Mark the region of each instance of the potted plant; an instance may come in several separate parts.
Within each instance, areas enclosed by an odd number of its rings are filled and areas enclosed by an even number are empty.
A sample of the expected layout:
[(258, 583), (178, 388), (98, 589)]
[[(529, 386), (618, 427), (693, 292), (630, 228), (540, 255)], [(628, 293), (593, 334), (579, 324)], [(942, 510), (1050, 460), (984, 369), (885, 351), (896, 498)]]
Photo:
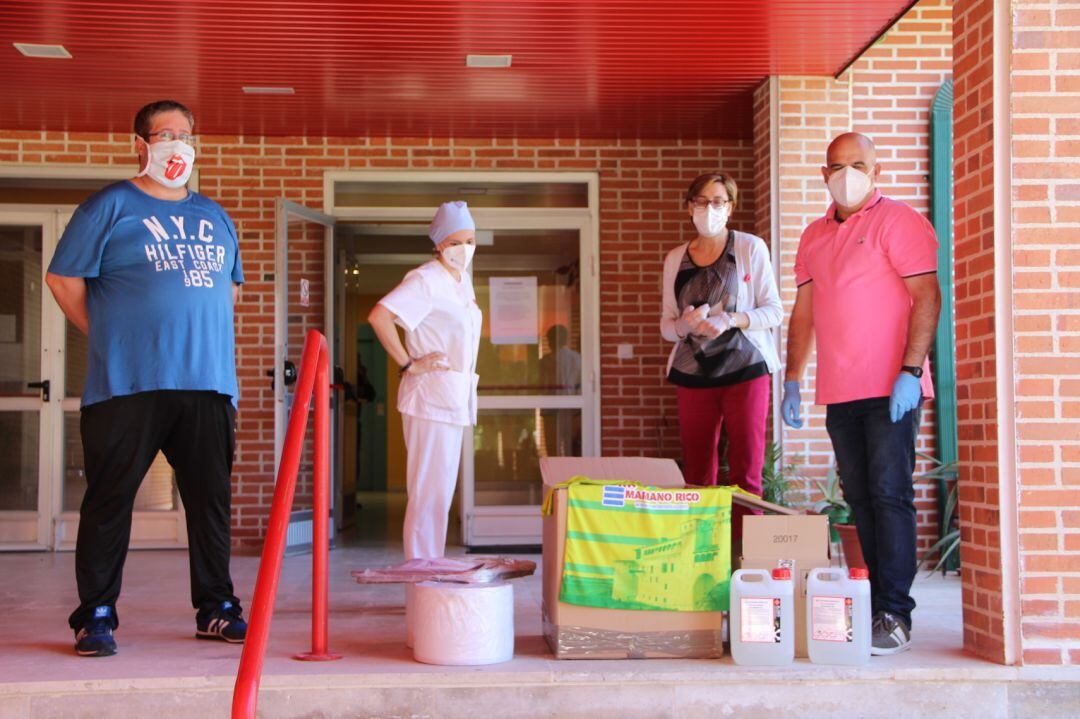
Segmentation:
[(852, 522), (850, 507), (843, 497), (837, 466), (833, 465), (829, 469), (824, 482), (814, 481), (824, 497), (813, 505), (815, 513), (827, 515), (829, 519), (831, 541), (841, 545), (843, 555), (848, 567), (866, 567), (855, 526)]
[[(916, 477), (915, 481), (926, 480), (941, 480), (952, 483), (941, 518), (942, 537), (924, 553), (919, 563), (920, 568), (938, 553), (938, 561), (930, 572), (955, 568), (959, 555), (960, 532), (955, 523), (958, 494), (957, 471), (957, 462), (943, 462), (932, 456), (919, 452), (920, 457), (934, 465), (933, 469)], [(829, 516), (831, 540), (840, 543), (848, 567), (865, 567), (860, 544), (849, 506), (843, 498), (840, 486), (838, 470), (835, 465), (829, 469), (825, 482), (816, 482), (824, 498), (814, 505), (814, 511)]]
[(930, 480), (940, 480), (945, 483), (951, 482), (952, 486), (949, 490), (940, 521), (941, 535), (938, 541), (927, 550), (920, 559), (918, 566), (920, 568), (937, 553), (939, 562), (929, 571), (932, 573), (940, 569), (943, 574), (949, 569), (958, 569), (959, 561), (960, 530), (956, 523), (956, 510), (958, 498), (958, 461), (943, 462), (935, 457), (919, 452), (920, 457), (934, 465), (933, 469), (921, 475), (919, 479)]
[(794, 478), (798, 477), (798, 473), (794, 464), (783, 465), (783, 452), (780, 446), (771, 441), (766, 444), (764, 462), (762, 470), (762, 499), (771, 503), (786, 507), (790, 506), (787, 500), (786, 495)]

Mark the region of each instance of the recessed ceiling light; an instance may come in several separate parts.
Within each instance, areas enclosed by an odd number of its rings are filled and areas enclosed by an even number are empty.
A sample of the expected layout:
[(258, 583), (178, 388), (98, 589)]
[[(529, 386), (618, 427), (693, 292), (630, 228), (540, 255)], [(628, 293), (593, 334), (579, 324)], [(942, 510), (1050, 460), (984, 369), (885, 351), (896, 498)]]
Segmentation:
[(71, 59), (72, 55), (61, 45), (39, 44), (14, 42), (13, 44), (18, 51), (25, 56), (35, 58), (64, 59)]
[(263, 94), (286, 95), (291, 95), (295, 94), (294, 88), (290, 87), (258, 86), (243, 86), (242, 91), (246, 94)]
[(506, 68), (511, 66), (512, 55), (507, 54), (505, 55), (467, 55), (466, 62), (467, 67), (494, 68)]

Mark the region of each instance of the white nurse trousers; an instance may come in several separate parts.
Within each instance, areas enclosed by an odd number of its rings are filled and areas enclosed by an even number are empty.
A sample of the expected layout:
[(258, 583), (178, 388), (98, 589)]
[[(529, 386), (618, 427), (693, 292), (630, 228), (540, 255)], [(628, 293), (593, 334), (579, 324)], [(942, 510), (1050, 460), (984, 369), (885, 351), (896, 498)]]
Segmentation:
[(438, 558), (444, 556), (449, 512), (454, 493), (462, 451), (463, 426), (425, 419), (402, 413), (404, 434), (407, 453), (407, 491), (408, 497), (404, 528), (404, 548), (406, 560), (421, 558)]

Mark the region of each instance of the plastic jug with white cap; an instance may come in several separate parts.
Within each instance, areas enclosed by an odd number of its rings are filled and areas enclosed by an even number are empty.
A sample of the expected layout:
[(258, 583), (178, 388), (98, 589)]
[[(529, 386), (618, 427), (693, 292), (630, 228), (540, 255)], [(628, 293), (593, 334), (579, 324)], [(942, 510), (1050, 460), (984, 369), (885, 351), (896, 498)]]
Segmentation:
[(865, 568), (852, 568), (846, 572), (841, 568), (817, 568), (810, 571), (807, 583), (806, 609), (807, 613), (807, 642), (809, 659), (814, 663), (840, 665), (861, 665), (869, 662), (872, 634), (872, 619), (869, 574)]
[(730, 597), (731, 617), (730, 644), (732, 657), (738, 665), (772, 666), (790, 664), (794, 658), (794, 593), (791, 569), (777, 568), (770, 571), (755, 569), (740, 569), (733, 574), (730, 583)]

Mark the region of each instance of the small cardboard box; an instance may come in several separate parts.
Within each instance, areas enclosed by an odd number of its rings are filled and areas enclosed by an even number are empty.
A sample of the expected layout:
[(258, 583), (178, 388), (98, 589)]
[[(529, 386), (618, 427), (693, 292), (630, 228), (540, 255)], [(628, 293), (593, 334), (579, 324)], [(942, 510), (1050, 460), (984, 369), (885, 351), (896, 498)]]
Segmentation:
[[(682, 488), (686, 485), (676, 463), (669, 459), (645, 458), (582, 458), (556, 457), (540, 459), (540, 464), (545, 490), (554, 492), (552, 512), (543, 518), (543, 599), (542, 608), (544, 636), (553, 653), (560, 659), (595, 659), (720, 657), (723, 653), (721, 634), (723, 612), (692, 612), (627, 610), (580, 606), (559, 601), (564, 555), (567, 517), (566, 490), (552, 488), (578, 475), (600, 480), (626, 480), (659, 487)], [(792, 512), (750, 496), (733, 495), (733, 501), (765, 511)]]
[(807, 657), (806, 624), (806, 581), (809, 571), (816, 567), (830, 567), (828, 517), (821, 515), (763, 516), (748, 516), (744, 519), (742, 556), (738, 562), (739, 569), (771, 569), (779, 567), (790, 567), (795, 585), (795, 652), (798, 657)]

